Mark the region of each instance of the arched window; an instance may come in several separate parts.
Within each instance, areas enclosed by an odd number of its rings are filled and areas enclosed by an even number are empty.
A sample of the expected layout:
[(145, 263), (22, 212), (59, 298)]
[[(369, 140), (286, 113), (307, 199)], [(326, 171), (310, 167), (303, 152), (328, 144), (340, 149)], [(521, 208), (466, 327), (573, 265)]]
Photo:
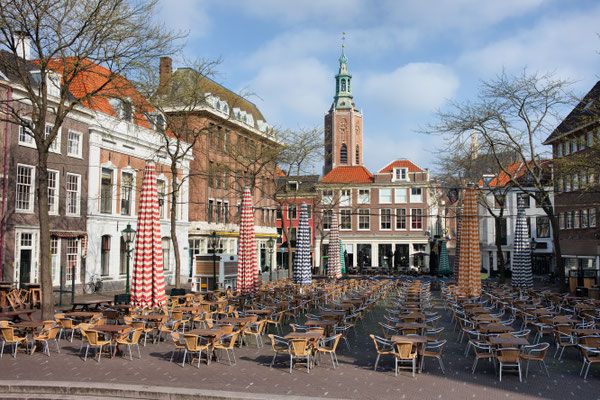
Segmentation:
[(360, 164), (360, 152), (358, 144), (356, 147), (355, 156), (355, 160), (356, 164)]
[(348, 162), (348, 153), (346, 144), (342, 144), (340, 151), (340, 163), (343, 164), (347, 164)]
[(347, 80), (343, 79), (341, 81), (341, 91), (344, 92), (346, 91), (346, 81)]

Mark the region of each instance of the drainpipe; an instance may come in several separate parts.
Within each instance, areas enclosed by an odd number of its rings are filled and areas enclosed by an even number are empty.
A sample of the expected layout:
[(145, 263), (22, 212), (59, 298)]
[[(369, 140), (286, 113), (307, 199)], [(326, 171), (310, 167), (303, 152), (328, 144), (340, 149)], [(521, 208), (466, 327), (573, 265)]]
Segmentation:
[(7, 96), (7, 100), (5, 124), (4, 151), (3, 169), (2, 192), (1, 208), (0, 231), (0, 280), (4, 280), (3, 275), (4, 271), (3, 266), (4, 259), (3, 258), (5, 228), (6, 184), (7, 186), (7, 151), (9, 131), (9, 104), (11, 97), (11, 87), (8, 87)]

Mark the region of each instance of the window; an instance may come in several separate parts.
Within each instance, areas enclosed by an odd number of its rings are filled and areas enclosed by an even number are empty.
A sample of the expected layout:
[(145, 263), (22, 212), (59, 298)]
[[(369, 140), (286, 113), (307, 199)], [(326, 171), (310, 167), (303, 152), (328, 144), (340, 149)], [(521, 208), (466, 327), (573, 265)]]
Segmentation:
[(591, 207), (588, 211), (589, 223), (589, 227), (592, 228), (596, 227), (596, 209), (592, 208)]
[(594, 143), (593, 132), (588, 132), (587, 135), (587, 145), (588, 147), (592, 147)]
[(572, 229), (572, 221), (573, 217), (572, 212), (566, 212), (565, 215), (566, 216), (565, 221), (565, 229)]
[(391, 189), (385, 189), (381, 188), (383, 189), (379, 189), (379, 203), (382, 204), (389, 204), (392, 202), (391, 195)]
[(207, 217), (207, 221), (208, 223), (212, 223), (213, 222), (214, 204), (214, 200), (210, 199), (208, 201)]
[(405, 230), (407, 229), (406, 216), (406, 209), (404, 208), (400, 208), (396, 209), (396, 230)]
[(560, 177), (557, 181), (557, 192), (562, 192), (564, 188), (564, 180), (561, 178)]
[(560, 143), (555, 146), (555, 153), (557, 157), (562, 157), (563, 155), (563, 151), (562, 144)]
[(131, 215), (132, 205), (132, 199), (133, 177), (133, 173), (123, 172), (121, 176), (121, 204), (120, 211), (121, 215)]
[(570, 145), (569, 141), (565, 141), (563, 144), (564, 152), (563, 150), (564, 155), (566, 155), (570, 154)]
[(419, 230), (423, 229), (423, 215), (422, 217), (423, 210), (421, 209), (411, 209), (411, 230)]
[(547, 216), (539, 216), (537, 217), (536, 218), (536, 237), (539, 238), (549, 238), (550, 236), (550, 225), (549, 220)]
[(340, 229), (345, 230), (351, 230), (352, 228), (352, 217), (351, 210), (347, 209), (342, 209), (344, 210), (340, 210)]
[(163, 267), (165, 271), (171, 270), (170, 269), (170, 238), (166, 237), (162, 237), (162, 245)]
[(570, 192), (571, 190), (571, 177), (567, 176), (565, 176), (564, 181), (564, 192)]
[(559, 229), (565, 229), (565, 213), (560, 213), (558, 214), (559, 222)]
[(127, 266), (128, 268), (127, 262), (126, 245), (125, 241), (122, 236), (119, 238), (120, 246), (119, 253), (120, 257), (119, 272), (120, 275), (125, 275), (127, 272)]
[(343, 164), (347, 164), (348, 162), (348, 153), (346, 144), (342, 144), (340, 151), (340, 163)]
[(322, 194), (323, 204), (332, 204), (333, 202), (333, 190), (323, 190)]
[(296, 181), (289, 181), (288, 184), (288, 191), (298, 191), (298, 182)]
[(328, 230), (331, 229), (332, 220), (333, 212), (332, 210), (326, 210), (324, 211), (323, 212), (323, 228), (324, 230)]
[(340, 193), (340, 206), (344, 207), (351, 206), (351, 190), (347, 189), (343, 189)]
[[(507, 245), (507, 231), (508, 233), (507, 224), (507, 218), (503, 217), (500, 222), (500, 236), (501, 244), (503, 245)], [(495, 233), (498, 234), (498, 232)]]
[(412, 187), (414, 188), (411, 188), (410, 202), (413, 203), (419, 203), (423, 202), (422, 192), (422, 188), (418, 188)]
[(71, 131), (68, 132), (67, 152), (68, 156), (77, 157), (82, 158), (82, 134), (77, 132)]
[(587, 228), (588, 226), (588, 210), (586, 209), (584, 209), (580, 211), (580, 227), (583, 228)]
[(366, 209), (359, 209), (358, 212), (358, 221), (359, 225), (358, 229), (361, 230), (369, 230), (370, 228), (370, 210)]
[(380, 229), (383, 230), (391, 230), (391, 209), (381, 209), (380, 212)]
[(112, 213), (112, 180), (113, 170), (106, 168), (102, 168), (101, 173), (101, 181), (100, 204), (100, 213)]
[(110, 247), (111, 235), (103, 235), (101, 238), (101, 275), (105, 276), (109, 275), (110, 255)]
[(77, 282), (79, 266), (79, 239), (75, 238), (68, 238), (66, 248), (66, 257), (67, 263), (66, 280), (70, 282), (73, 278), (73, 274), (75, 274), (74, 278)]
[(166, 182), (163, 180), (157, 180), (157, 191), (159, 206), (159, 218), (165, 218), (166, 202), (166, 193), (165, 195), (166, 189)]
[(223, 204), (223, 223), (226, 224), (228, 223), (229, 207), (229, 202), (227, 201), (226, 200)]
[(577, 229), (580, 228), (580, 214), (579, 210), (577, 210), (572, 212), (573, 214), (573, 228)]
[(407, 181), (408, 179), (407, 168), (394, 168), (393, 173), (393, 181)]
[(293, 220), (297, 219), (297, 206), (295, 205), (288, 205), (288, 220)]
[(215, 222), (218, 223), (221, 221), (222, 203), (221, 199), (216, 201), (215, 218)]
[(33, 212), (34, 208), (34, 197), (33, 199), (34, 191), (34, 185), (35, 171), (33, 166), (17, 165), (16, 206), (15, 204), (16, 210), (21, 211)]
[(282, 210), (281, 206), (278, 205), (276, 211), (276, 218), (277, 220), (281, 220), (282, 218)]
[(67, 215), (80, 216), (80, 187), (81, 189), (80, 180), (80, 175), (67, 173), (66, 178), (66, 190), (67, 196), (66, 213)]
[(49, 213), (54, 215), (58, 214), (59, 208), (59, 176), (58, 171), (48, 170), (48, 203)]
[[(35, 147), (35, 143), (33, 137), (33, 132), (23, 123), (22, 123), (19, 128), (19, 143), (20, 145), (24, 145), (30, 147)], [(26, 122), (27, 124), (31, 124), (31, 122), (27, 121)]]
[(358, 204), (369, 204), (370, 202), (370, 190), (368, 189), (359, 189), (358, 194)]
[(579, 178), (578, 174), (576, 174), (572, 176), (572, 189), (573, 191), (577, 191), (579, 188)]
[(355, 156), (355, 162), (357, 165), (360, 164), (360, 152), (358, 144), (356, 147)]
[(526, 208), (530, 208), (530, 196), (529, 196), (525, 193), (518, 193), (516, 194), (517, 200), (517, 206), (518, 204), (519, 199), (523, 199), (524, 207)]
[(570, 143), (571, 145), (571, 153), (574, 153), (578, 151), (578, 149), (577, 142), (575, 138), (573, 138)]
[(58, 237), (54, 236), (51, 236), (50, 243), (51, 264), (52, 278), (53, 282), (57, 282), (58, 280), (60, 268), (60, 249), (59, 245), (60, 241)]
[(109, 102), (113, 109), (117, 117), (118, 118), (126, 121), (131, 122), (133, 118), (134, 109), (133, 104), (130, 100), (126, 99), (116, 99), (112, 98), (114, 99), (109, 99)]
[[(52, 142), (49, 147), (49, 151), (52, 152), (59, 153), (61, 152), (60, 147), (60, 140), (61, 130), (60, 127), (55, 138)], [(54, 126), (52, 125), (46, 125), (45, 130), (45, 139), (49, 136)]]
[(584, 150), (585, 148), (586, 143), (586, 139), (585, 135), (580, 135), (578, 142), (578, 149), (580, 150)]
[(407, 203), (407, 192), (406, 188), (395, 188), (394, 191), (395, 203)]

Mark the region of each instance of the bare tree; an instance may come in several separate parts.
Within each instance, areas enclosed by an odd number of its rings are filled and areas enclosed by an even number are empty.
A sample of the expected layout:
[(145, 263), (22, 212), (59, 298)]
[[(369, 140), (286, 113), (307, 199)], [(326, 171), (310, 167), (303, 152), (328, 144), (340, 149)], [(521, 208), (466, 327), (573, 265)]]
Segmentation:
[[(63, 121), (77, 107), (89, 105), (98, 96), (119, 96), (114, 84), (120, 76), (129, 77), (134, 76), (139, 67), (145, 65), (148, 61), (172, 52), (174, 40), (181, 36), (153, 22), (157, 1), (97, 0), (31, 0), (27, 1), (10, 1), (0, 3), (0, 47), (6, 49), (7, 55), (2, 58), (0, 67), (14, 77), (25, 93), (25, 101), (31, 106), (27, 112), (13, 102), (5, 103), (10, 121), (25, 126), (35, 142), (38, 157), (37, 162), (38, 214), (40, 226), (40, 279), (42, 290), (42, 319), (49, 319), (53, 314), (54, 301), (50, 263), (50, 230), (48, 210), (48, 150), (56, 138)], [(35, 79), (31, 74), (31, 64), (23, 61), (29, 43), (37, 65)], [(94, 90), (81, 90), (81, 85), (87, 79), (94, 79), (101, 82)], [(46, 122), (54, 123), (50, 132), (46, 131)], [(105, 90), (112, 85), (111, 94)]]
[[(569, 90), (570, 82), (555, 77), (551, 74), (530, 74), (525, 70), (518, 75), (510, 76), (504, 72), (493, 79), (481, 84), (478, 97), (472, 101), (452, 104), (449, 111), (439, 111), (438, 116), (439, 121), (429, 127), (429, 131), (456, 137), (475, 134), (490, 149), (489, 153), (501, 171), (508, 177), (509, 182), (528, 196), (534, 198), (548, 216), (553, 232), (553, 247), (562, 291), (566, 290), (564, 264), (560, 247), (558, 219), (555, 214), (551, 200), (552, 192), (550, 188), (546, 156), (540, 144), (554, 129), (558, 121), (562, 119), (560, 114), (565, 108), (573, 103), (574, 99)], [(501, 157), (508, 150), (515, 153), (525, 169), (525, 179), (520, 179), (508, 170), (509, 164)]]

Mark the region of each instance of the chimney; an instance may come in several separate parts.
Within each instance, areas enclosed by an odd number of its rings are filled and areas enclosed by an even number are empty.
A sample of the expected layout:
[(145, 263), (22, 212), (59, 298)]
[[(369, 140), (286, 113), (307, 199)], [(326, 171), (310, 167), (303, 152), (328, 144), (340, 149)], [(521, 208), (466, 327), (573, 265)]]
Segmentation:
[(26, 32), (20, 31), (15, 31), (13, 36), (16, 50), (16, 54), (17, 56), (26, 60), (30, 60), (30, 40), (27, 36)]
[(164, 56), (160, 58), (159, 78), (159, 91), (164, 90), (169, 81), (172, 74), (172, 58)]

